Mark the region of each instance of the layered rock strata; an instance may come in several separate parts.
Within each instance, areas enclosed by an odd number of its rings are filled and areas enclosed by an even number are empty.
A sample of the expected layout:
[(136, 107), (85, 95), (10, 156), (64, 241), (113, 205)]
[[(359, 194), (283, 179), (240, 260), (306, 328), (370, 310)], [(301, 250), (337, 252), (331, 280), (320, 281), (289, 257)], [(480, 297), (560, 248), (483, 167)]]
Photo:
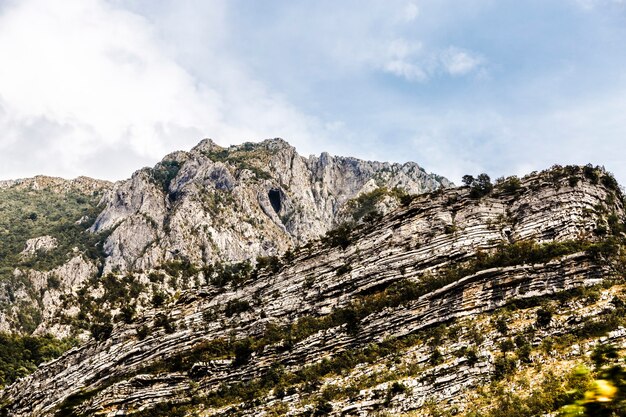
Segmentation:
[[(313, 410), (298, 400), (306, 391), (306, 384), (296, 383), (288, 397), (278, 397), (276, 390), (260, 391), (259, 404), (224, 394), (225, 390), (262, 379), (279, 366), (283, 374), (300, 375), (308, 367), (365, 350), (371, 355), (390, 340), (403, 340), (439, 324), (476, 316), (517, 300), (542, 297), (603, 282), (616, 275), (610, 256), (603, 243), (612, 241), (606, 236), (609, 218), (625, 218), (619, 191), (602, 182), (551, 176), (545, 173), (525, 178), (517, 188), (498, 187), (488, 197), (470, 198), (468, 189), (452, 189), (419, 197), (376, 222), (351, 231), (339, 241), (332, 239), (333, 235), (292, 252), (274, 272), (261, 270), (257, 277), (234, 288), (209, 286), (183, 293), (173, 305), (148, 311), (136, 323), (117, 325), (108, 341), (92, 341), (71, 351), (3, 391), (1, 399), (5, 411), (14, 416), (55, 415), (122, 415), (152, 408), (155, 413), (165, 404), (195, 404), (195, 410), (203, 415), (227, 414), (231, 404), (239, 404), (239, 415), (256, 415), (263, 403), (281, 401), (284, 414), (296, 415)], [(433, 351), (409, 350), (418, 363), (429, 364), (428, 378), (409, 379), (405, 396), (412, 399), (394, 405), (398, 411), (419, 408), (432, 398), (453, 398), (466, 388), (489, 378), (495, 369), (487, 354), (471, 365), (463, 361), (434, 365), (425, 357)], [(536, 248), (547, 248), (537, 262), (519, 261), (479, 268), (488, 253), (532, 241)], [(333, 415), (364, 415), (383, 402), (373, 390), (365, 391), (355, 401), (336, 401), (327, 412)], [(326, 324), (288, 342), (281, 336), (273, 339), (268, 335), (271, 329), (284, 329), (307, 320)], [(233, 345), (247, 341), (256, 347), (242, 356), (235, 349), (213, 354), (207, 347), (219, 341)], [(429, 282), (428, 291), (417, 291), (411, 296), (394, 292), (395, 284), (401, 290)], [(325, 317), (339, 317), (338, 312), (366, 311), (351, 318), (323, 321)], [(227, 398), (226, 405), (208, 400), (218, 395)], [(380, 303), (385, 296), (401, 302)], [(198, 352), (206, 354), (196, 361)]]

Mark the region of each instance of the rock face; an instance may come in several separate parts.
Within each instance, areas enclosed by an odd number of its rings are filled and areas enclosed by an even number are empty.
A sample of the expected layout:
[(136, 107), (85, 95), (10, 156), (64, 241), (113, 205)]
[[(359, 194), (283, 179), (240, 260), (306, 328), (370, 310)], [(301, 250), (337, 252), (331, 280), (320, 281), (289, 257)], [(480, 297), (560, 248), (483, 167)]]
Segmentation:
[[(597, 170), (587, 176), (582, 168), (568, 167), (501, 184), (489, 195), (473, 199), (468, 188), (444, 190), (417, 197), (372, 223), (337, 230), (237, 278), (219, 279), (211, 269), (198, 272), (208, 284), (181, 294), (174, 303), (149, 310), (130, 324), (118, 323), (106, 340), (92, 341), (70, 351), (4, 390), (0, 397), (4, 412), (14, 416), (91, 415), (166, 415), (173, 410), (204, 415), (368, 415), (385, 409), (394, 415), (427, 406), (431, 401), (458, 401), (469, 388), (489, 381), (499, 371), (494, 351), (502, 336), (479, 327), (484, 314), (523, 299), (527, 306), (518, 313), (520, 320), (535, 310), (531, 301), (610, 281), (616, 274), (616, 244), (624, 218), (622, 199), (614, 180)], [(366, 186), (372, 165), (348, 159), (298, 158), (282, 142), (270, 141), (264, 144), (273, 156), (264, 164), (278, 180), (256, 180), (254, 187), (239, 185), (253, 170), (246, 168), (233, 175), (227, 164), (205, 161), (204, 152), (215, 152), (215, 145), (205, 141), (191, 153), (169, 156), (181, 165), (168, 186), (168, 199), (149, 179), (149, 171), (138, 172), (129, 182), (119, 184), (105, 199), (106, 208), (93, 226), (95, 231), (118, 225), (107, 242), (112, 254), (107, 265), (122, 268), (151, 241), (139, 264), (148, 266), (168, 250), (187, 253), (195, 262), (219, 255), (235, 260), (245, 258), (245, 248), (236, 245), (246, 229), (225, 232), (201, 207), (200, 186), (229, 190), (238, 207), (234, 220), (255, 214), (254, 200), (271, 220), (259, 226), (272, 240), (287, 235), (296, 243), (329, 229), (340, 204)], [(214, 246), (200, 254), (183, 237), (196, 224), (208, 224)], [(455, 340), (444, 343), (433, 328), (456, 322)], [(251, 249), (263, 253), (289, 246), (278, 242), (264, 247), (251, 230)], [(388, 184), (409, 186), (410, 168), (390, 166), (398, 182)], [(534, 329), (534, 337), (541, 339), (577, 325), (575, 319), (548, 331)], [(160, 224), (172, 228), (165, 245)], [(575, 315), (581, 308), (562, 304)], [(202, 246), (201, 236), (192, 245)], [(292, 212), (290, 220), (279, 219)]]
[[(122, 304), (114, 306), (109, 293), (113, 292), (114, 282), (108, 290), (101, 285), (105, 276), (131, 276), (142, 289), (133, 307), (141, 311), (156, 292), (172, 296), (180, 289), (176, 281), (150, 279), (166, 265), (190, 265), (197, 269), (216, 263), (247, 260), (254, 262), (257, 256), (277, 255), (320, 236), (340, 222), (353, 220), (348, 202), (360, 195), (377, 190), (385, 190), (385, 196), (376, 201), (376, 212), (384, 213), (399, 205), (400, 193), (422, 193), (453, 185), (444, 178), (426, 172), (415, 163), (395, 164), (367, 161), (324, 154), (307, 158), (298, 155), (293, 147), (280, 138), (224, 148), (207, 139), (188, 152), (176, 152), (167, 156), (153, 168), (145, 168), (135, 172), (131, 179), (113, 184), (81, 177), (71, 180), (40, 176), (35, 178), (0, 182), (0, 192), (15, 193), (26, 199), (37, 195), (40, 208), (50, 204), (50, 196), (65, 195), (68, 201), (89, 201), (102, 194), (97, 207), (92, 207), (87, 214), (72, 218), (67, 225), (47, 224), (50, 234), (29, 238), (21, 249), (20, 260), (4, 265), (14, 272), (0, 284), (0, 330), (41, 334), (52, 332), (58, 337), (75, 333), (84, 338), (91, 323), (101, 313), (119, 314)], [(29, 225), (47, 221), (46, 211), (42, 209), (42, 215), (30, 214)], [(85, 308), (89, 299), (100, 306), (100, 312)], [(181, 283), (184, 288), (196, 286), (195, 279)], [(67, 229), (79, 229), (79, 233), (68, 237)], [(43, 262), (47, 258), (59, 258), (53, 265)], [(10, 222), (23, 221), (18, 212)]]
[(398, 187), (411, 194), (427, 192), (452, 185), (445, 178), (427, 174), (415, 163), (397, 164), (364, 161), (353, 158), (335, 157), (325, 153), (307, 158), (298, 155), (293, 147), (281, 139), (267, 140), (258, 144), (248, 143), (223, 149), (207, 138), (189, 152), (177, 152), (167, 156), (153, 169), (137, 171), (130, 180), (116, 184), (103, 198), (104, 209), (92, 227), (93, 232), (112, 230), (105, 247), (107, 255), (105, 271), (148, 270), (163, 262), (183, 258), (194, 263), (211, 263), (217, 261), (236, 261), (281, 253), (294, 245), (303, 244), (322, 235), (336, 224), (339, 211), (346, 202), (363, 192), (382, 187)]

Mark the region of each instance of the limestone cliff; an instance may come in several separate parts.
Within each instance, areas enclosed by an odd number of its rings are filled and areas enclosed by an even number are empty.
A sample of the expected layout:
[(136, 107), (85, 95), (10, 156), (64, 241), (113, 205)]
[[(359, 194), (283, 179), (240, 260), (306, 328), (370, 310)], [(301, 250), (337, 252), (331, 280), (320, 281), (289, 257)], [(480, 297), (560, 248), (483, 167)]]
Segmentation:
[(104, 247), (107, 252), (105, 271), (148, 270), (166, 261), (184, 258), (193, 263), (254, 259), (259, 255), (277, 255), (295, 245), (303, 244), (322, 235), (337, 223), (338, 214), (347, 201), (362, 193), (381, 187), (398, 188), (411, 195), (426, 192), (452, 185), (444, 178), (427, 174), (415, 163), (395, 164), (364, 161), (353, 158), (335, 157), (325, 153), (307, 158), (300, 156), (292, 146), (280, 139), (267, 140), (258, 144), (249, 143), (224, 149), (207, 138), (189, 152), (178, 152), (167, 156), (154, 168), (137, 171), (130, 180), (116, 184), (105, 196), (102, 202), (104, 208), (91, 231), (113, 230)]

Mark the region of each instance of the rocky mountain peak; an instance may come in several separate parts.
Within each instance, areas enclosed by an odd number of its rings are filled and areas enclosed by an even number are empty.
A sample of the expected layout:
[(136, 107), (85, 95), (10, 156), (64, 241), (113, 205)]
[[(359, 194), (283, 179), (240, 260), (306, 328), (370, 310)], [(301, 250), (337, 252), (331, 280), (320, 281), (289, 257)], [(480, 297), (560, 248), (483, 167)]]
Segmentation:
[(274, 138), (270, 139), (266, 139), (258, 143), (259, 146), (271, 151), (279, 151), (284, 150), (295, 151), (295, 147), (294, 147), (285, 140), (281, 138)]
[(224, 148), (217, 144), (214, 140), (209, 138), (204, 138), (206, 139), (201, 140), (196, 146), (192, 148), (192, 153), (193, 151), (200, 152), (208, 152), (219, 151), (223, 149), (225, 149)]
[[(408, 193), (421, 193), (452, 185), (446, 180), (429, 174), (408, 164), (388, 164), (323, 154), (319, 157), (306, 158), (297, 154), (295, 148), (278, 137), (257, 143), (245, 143), (224, 148), (207, 138), (190, 151), (171, 154), (153, 168), (140, 171), (129, 180), (116, 184), (102, 199), (104, 208), (92, 228), (92, 232), (112, 231), (104, 247), (108, 253), (105, 270), (149, 269), (179, 257), (203, 264), (218, 260), (237, 261), (281, 253), (294, 244), (303, 244), (322, 235), (340, 221), (350, 220), (343, 207), (352, 198), (376, 188), (399, 189)], [(398, 200), (391, 197), (378, 205), (383, 213), (397, 206)]]

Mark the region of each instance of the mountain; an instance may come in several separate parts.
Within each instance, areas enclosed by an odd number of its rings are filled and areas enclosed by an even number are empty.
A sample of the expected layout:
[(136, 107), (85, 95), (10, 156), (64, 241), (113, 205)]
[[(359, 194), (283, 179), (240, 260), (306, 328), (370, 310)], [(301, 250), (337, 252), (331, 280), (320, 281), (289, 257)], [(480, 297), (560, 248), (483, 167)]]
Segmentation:
[(14, 333), (89, 338), (89, 330), (110, 327), (116, 316), (129, 319), (144, 309), (162, 303), (185, 289), (200, 286), (205, 280), (202, 270), (209, 267), (218, 269), (231, 262), (248, 261), (246, 269), (259, 257), (276, 256), (297, 245), (303, 245), (345, 221), (362, 222), (397, 207), (401, 197), (451, 186), (445, 178), (427, 173), (415, 163), (395, 164), (365, 161), (326, 154), (304, 158), (284, 140), (276, 139), (222, 148), (207, 138), (190, 151), (171, 153), (154, 167), (138, 170), (129, 180), (112, 183), (84, 178), (69, 181), (44, 177), (0, 182), (0, 330)]
[[(598, 167), (559, 166), (519, 179), (513, 176), (491, 184), (484, 176), (461, 188), (446, 188), (450, 184), (410, 166), (388, 165), (324, 156), (319, 158), (281, 157), (292, 152), (283, 141), (221, 149), (207, 140), (189, 153), (172, 154), (153, 169), (143, 171), (103, 192), (100, 213), (88, 229), (96, 236), (104, 236), (102, 262), (79, 295), (77, 315), (91, 316), (93, 336), (0, 392), (3, 415), (36, 416), (130, 415), (139, 416), (297, 415), (516, 416), (553, 415), (559, 410), (570, 415), (621, 415), (625, 374), (617, 359), (625, 342), (624, 198), (613, 176)], [(410, 196), (393, 187), (419, 192), (418, 177), (437, 190)], [(252, 238), (251, 253), (261, 255), (252, 263), (238, 242)], [(246, 215), (265, 221), (248, 223), (257, 234), (237, 228)], [(111, 326), (98, 304), (120, 312)], [(150, 293), (151, 304), (130, 312), (125, 307), (139, 304)], [(218, 201), (215, 208), (202, 200), (203, 190)], [(192, 231), (195, 224), (210, 226), (198, 229), (210, 249)], [(177, 286), (179, 291), (169, 298), (163, 293)]]
[(115, 185), (105, 196), (102, 202), (104, 208), (91, 228), (93, 232), (112, 231), (105, 245), (106, 255), (105, 271), (148, 270), (164, 262), (179, 260), (205, 264), (217, 261), (239, 261), (263, 256), (280, 254), (294, 245), (300, 245), (320, 236), (339, 222), (342, 208), (348, 200), (381, 187), (391, 190), (398, 189), (410, 194), (426, 192), (452, 185), (445, 178), (425, 173), (416, 163), (394, 164), (364, 161), (353, 158), (335, 157), (325, 153), (307, 158), (300, 156), (292, 146), (280, 139), (272, 139), (257, 144), (249, 143), (224, 149), (210, 140), (204, 140), (189, 152), (176, 152), (165, 157), (155, 168), (137, 171), (130, 180)]

